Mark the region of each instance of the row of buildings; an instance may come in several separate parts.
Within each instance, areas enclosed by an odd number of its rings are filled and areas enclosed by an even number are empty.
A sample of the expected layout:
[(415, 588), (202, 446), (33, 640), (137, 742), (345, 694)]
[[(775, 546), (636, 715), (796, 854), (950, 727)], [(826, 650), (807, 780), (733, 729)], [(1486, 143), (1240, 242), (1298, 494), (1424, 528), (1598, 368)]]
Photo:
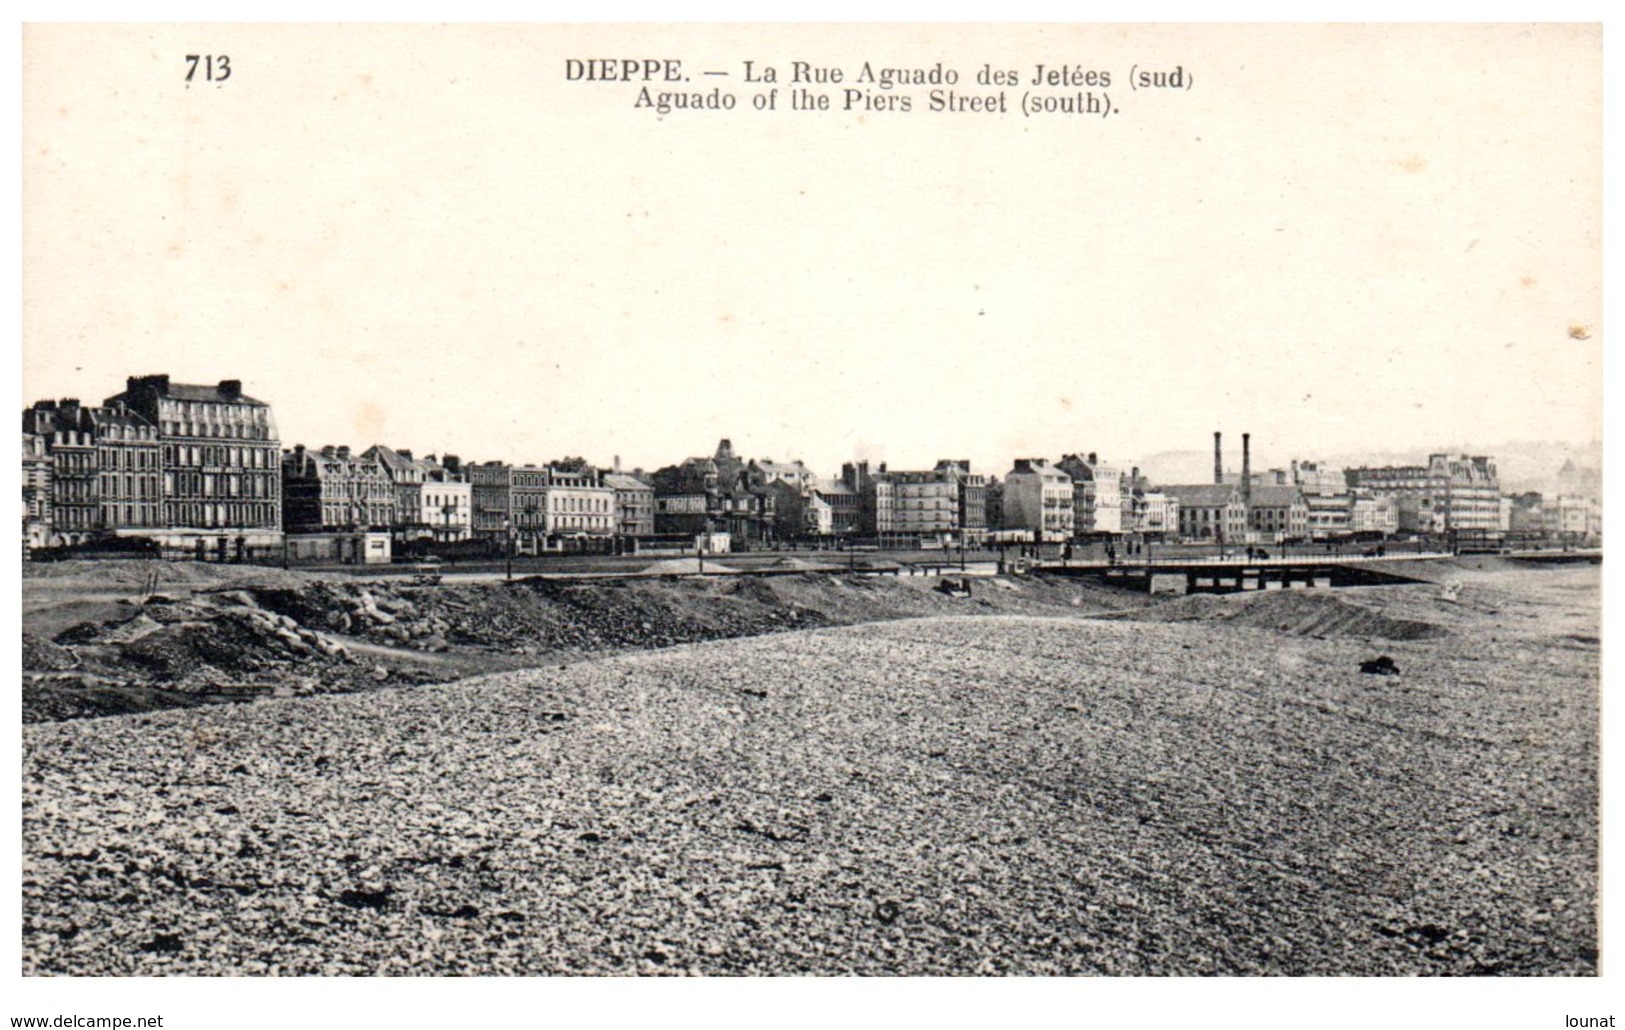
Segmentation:
[(1597, 501), (1576, 489), (1551, 497), (1502, 495), (1494, 461), (1490, 457), (1433, 455), (1426, 465), (1341, 469), (1308, 460), (1254, 474), (1248, 434), (1243, 434), (1241, 472), (1225, 472), (1221, 434), (1215, 432), (1212, 482), (1159, 485), (1088, 452), (1017, 460), (1002, 478), (975, 473), (967, 460), (941, 460), (929, 469), (902, 470), (852, 461), (834, 478), (820, 477), (802, 463), (741, 458), (724, 439), (712, 454), (651, 471), (595, 468), (580, 457), (524, 466), (496, 460), (471, 462), (386, 446), (283, 448), (269, 404), (245, 394), (238, 380), (194, 386), (153, 375), (129, 378), (124, 391), (93, 407), (74, 400), (39, 401), (23, 412), (23, 491), (24, 544), (36, 548), (142, 541), (168, 554), (220, 560), (275, 555), (362, 561), (385, 559), (404, 545), (463, 545), (492, 553), (533, 554), (562, 549), (620, 549), (651, 542), (737, 547), (863, 538), (885, 544), (947, 546), (1018, 540), (1057, 542), (1134, 536), (1241, 544), (1365, 535), (1525, 532), (1592, 540), (1601, 535)]

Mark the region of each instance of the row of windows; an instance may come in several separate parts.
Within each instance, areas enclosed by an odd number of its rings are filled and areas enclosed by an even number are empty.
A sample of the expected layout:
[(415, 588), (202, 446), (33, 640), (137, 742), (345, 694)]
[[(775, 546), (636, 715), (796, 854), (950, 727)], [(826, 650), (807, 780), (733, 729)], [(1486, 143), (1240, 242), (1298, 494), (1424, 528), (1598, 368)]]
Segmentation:
[(267, 469), (278, 467), (277, 450), (266, 447), (247, 447), (212, 445), (185, 445), (165, 444), (163, 450), (165, 464), (169, 466), (183, 465)]
[(100, 467), (104, 469), (123, 469), (127, 470), (144, 469), (157, 470), (160, 466), (160, 453), (157, 447), (103, 447), (101, 451)]
[(223, 527), (239, 526), (274, 527), (278, 521), (278, 506), (270, 503), (205, 503), (186, 501), (171, 501), (165, 505), (170, 525), (179, 526)]
[(554, 527), (558, 529), (579, 529), (605, 531), (609, 531), (611, 527), (611, 520), (603, 517), (579, 516), (558, 516), (553, 523)]
[(324, 503), (321, 507), (321, 524), (330, 526), (355, 524), (376, 525), (387, 525), (392, 521), (394, 512), (393, 507), (357, 505), (350, 505), (339, 503)]
[(167, 470), (164, 474), (164, 493), (170, 497), (215, 497), (276, 498), (280, 496), (280, 480), (273, 474), (175, 472)]
[(56, 474), (61, 475), (93, 471), (97, 466), (96, 456), (92, 450), (58, 450), (53, 453), (53, 464)]
[(549, 494), (549, 509), (558, 512), (610, 512), (611, 497), (580, 497), (565, 495)]
[(57, 478), (53, 484), (53, 494), (57, 503), (94, 502), (99, 496), (96, 481), (92, 479), (73, 479)]
[[(380, 503), (394, 504), (394, 492), (385, 485), (367, 482), (347, 481), (322, 481), (319, 490), (320, 497), (324, 500), (347, 500)], [(297, 489), (290, 483), (290, 492)]]
[(102, 495), (111, 498), (150, 501), (156, 501), (160, 499), (157, 474), (137, 475), (129, 473), (118, 474), (104, 473), (100, 478), (100, 488)]
[(166, 436), (201, 438), (217, 438), (255, 440), (272, 440), (271, 432), (269, 427), (187, 421), (182, 421), (165, 421), (161, 423), (162, 433)]
[(109, 527), (138, 527), (142, 528), (157, 527), (161, 525), (161, 512), (159, 504), (121, 503), (102, 504), (102, 522)]

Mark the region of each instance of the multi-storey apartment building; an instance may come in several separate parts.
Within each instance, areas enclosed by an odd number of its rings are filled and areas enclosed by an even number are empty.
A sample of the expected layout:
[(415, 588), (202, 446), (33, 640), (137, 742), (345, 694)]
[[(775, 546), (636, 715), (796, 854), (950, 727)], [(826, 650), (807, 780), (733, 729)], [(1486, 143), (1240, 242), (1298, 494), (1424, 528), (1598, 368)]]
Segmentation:
[[(438, 466), (428, 474), (419, 491), (418, 525), (426, 528), (428, 537), (441, 542), (458, 542), (471, 538), (472, 485), (459, 475), (454, 467)], [(447, 464), (454, 464), (456, 460), (448, 455)], [(426, 462), (433, 464), (432, 456)]]
[(1146, 490), (1136, 495), (1136, 531), (1148, 535), (1167, 536), (1179, 533), (1179, 503), (1177, 498), (1159, 490)]
[(516, 466), (494, 461), (468, 467), (472, 504), (472, 526), (475, 537), (488, 540), (498, 551), (511, 548), (514, 553), (534, 555), (564, 547), (566, 542), (613, 537), (618, 519), (614, 488), (603, 485), (601, 473), (577, 460), (546, 466)]
[(545, 491), (546, 533), (555, 543), (563, 539), (607, 538), (614, 535), (618, 519), (615, 489), (604, 484), (602, 474), (596, 469), (577, 461), (549, 465)]
[(885, 474), (893, 488), (893, 518), (892, 531), (897, 534), (919, 539), (954, 536), (961, 527), (960, 487), (957, 477), (943, 474), (938, 470), (926, 471), (892, 471)]
[(1600, 507), (1594, 498), (1575, 494), (1559, 494), (1551, 506), (1554, 514), (1553, 524), (1565, 540), (1572, 542), (1593, 542), (1600, 539), (1602, 528)]
[(1096, 453), (1065, 455), (1056, 467), (1071, 477), (1074, 485), (1074, 536), (1081, 537), (1097, 534), (1119, 534), (1125, 531), (1123, 515), (1123, 476), (1119, 469), (1101, 462)]
[(24, 413), (24, 432), (36, 438), (41, 461), (50, 464), (51, 516), (38, 533), (49, 544), (75, 544), (108, 537), (149, 535), (163, 525), (157, 428), (123, 406), (84, 407), (75, 399), (38, 402)]
[(88, 409), (97, 451), (99, 517), (101, 527), (117, 535), (147, 535), (163, 526), (161, 450), (156, 426), (124, 407), (101, 407)]
[(760, 464), (743, 462), (734, 453), (730, 441), (723, 438), (713, 456), (688, 458), (681, 464), (660, 469), (652, 476), (655, 493), (655, 530), (657, 534), (697, 535), (712, 532), (728, 532), (733, 546), (760, 544), (775, 540), (779, 531), (775, 492)]
[(429, 473), (429, 463), (415, 457), (410, 450), (399, 450), (377, 443), (363, 451), (361, 457), (378, 463), (391, 482), (395, 497), (396, 522), (392, 528), (399, 539), (412, 539), (427, 536), (427, 527), (421, 518), (423, 509), (422, 489)]
[(275, 423), (269, 405), (244, 394), (239, 380), (224, 380), (215, 385), (174, 384), (166, 374), (128, 378), (126, 391), (104, 401), (106, 406), (126, 408), (156, 427), (162, 466), (163, 525), (150, 533), (167, 551), (222, 558), (278, 548), (281, 543), (281, 451)]
[(810, 492), (810, 496), (828, 511), (828, 528), (823, 528), (823, 514), (818, 515), (821, 532), (838, 537), (850, 536), (858, 531), (861, 505), (859, 495), (840, 479), (822, 479), (817, 481)]
[(545, 548), (547, 529), (547, 500), (548, 472), (546, 468), (532, 465), (514, 466), (498, 461), (488, 461), (468, 468), (472, 503), (472, 531), (475, 538), (487, 540), (499, 553), (538, 554)]
[(887, 474), (885, 464), (881, 463), (876, 472), (871, 472), (868, 461), (843, 463), (841, 481), (858, 497), (858, 516), (857, 531), (860, 535), (870, 537), (887, 537), (895, 532), (894, 486)]
[(1022, 529), (1033, 531), (1035, 542), (1065, 541), (1072, 538), (1075, 528), (1074, 499), (1075, 494), (1073, 479), (1043, 458), (1016, 459), (1010, 472), (1005, 475), (1003, 485), (1003, 521), (1005, 530)]
[(22, 462), (21, 491), (24, 549), (48, 547), (51, 541), (51, 459), (45, 435), (25, 430), (22, 435)]
[(1366, 534), (1377, 533), (1388, 535), (1398, 533), (1400, 524), (1396, 497), (1376, 495), (1362, 490), (1356, 490), (1350, 496), (1349, 528), (1350, 532)]
[(1348, 484), (1376, 495), (1394, 497), (1398, 507), (1399, 531), (1442, 533), (1464, 530), (1496, 531), (1500, 520), (1500, 487), (1494, 458), (1484, 456), (1433, 454), (1426, 465), (1350, 469), (1346, 474)]
[(1298, 486), (1267, 484), (1252, 487), (1243, 500), (1247, 510), (1247, 525), (1254, 535), (1277, 542), (1307, 538), (1309, 529), (1309, 509)]
[(839, 481), (825, 481), (826, 490), (837, 482), (845, 489), (824, 497), (830, 505), (832, 525), (845, 524), (843, 509), (851, 507), (854, 533), (910, 542), (980, 543), (987, 535), (987, 476), (970, 472), (969, 461), (944, 459), (928, 470), (889, 470), (884, 463), (873, 473), (866, 462), (844, 463)]
[(1301, 490), (1307, 510), (1308, 535), (1312, 538), (1320, 539), (1347, 534), (1352, 528), (1353, 497), (1350, 492), (1344, 470), (1321, 461), (1305, 461), (1293, 460), (1288, 476), (1279, 480), (1280, 485), (1294, 484)]
[(394, 535), (403, 542), (423, 539), (444, 542), (467, 540), (471, 533), (472, 488), (460, 470), (460, 463), (454, 455), (447, 455), (442, 464), (432, 455), (419, 459), (409, 450), (373, 445), (362, 456), (377, 461), (391, 481), (395, 495), (395, 514)]
[(633, 475), (620, 472), (609, 472), (603, 476), (604, 485), (612, 491), (615, 516), (614, 535), (627, 539), (653, 536), (655, 532), (655, 493), (653, 485)]
[(395, 489), (381, 462), (374, 457), (353, 454), (348, 446), (325, 446), (319, 451), (310, 451), (300, 444), (285, 454), (282, 468), (283, 486), (284, 524), (288, 533), (312, 533), (341, 531), (388, 530), (397, 522)]
[(57, 401), (40, 401), (24, 413), (24, 430), (41, 436), (49, 458), (50, 508), (51, 517), (49, 543), (53, 546), (82, 544), (106, 535), (106, 527), (102, 522), (100, 453), (96, 446), (94, 420), (76, 398)]

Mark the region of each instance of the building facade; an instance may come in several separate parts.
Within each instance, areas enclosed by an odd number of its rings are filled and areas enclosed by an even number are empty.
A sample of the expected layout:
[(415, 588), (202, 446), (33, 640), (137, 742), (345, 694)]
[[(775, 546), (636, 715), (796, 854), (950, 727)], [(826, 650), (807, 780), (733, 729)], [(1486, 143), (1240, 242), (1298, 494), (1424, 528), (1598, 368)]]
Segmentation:
[(1071, 540), (1075, 529), (1074, 486), (1072, 478), (1043, 458), (1017, 459), (1003, 481), (1003, 529), (1008, 530), (1031, 530), (1037, 543)]
[(363, 532), (387, 532), (398, 523), (395, 487), (379, 459), (362, 454), (353, 454), (348, 446), (326, 446), (315, 452), (298, 445), (284, 455), (282, 470), (285, 526), (287, 533)]
[[(773, 542), (778, 538), (779, 526), (775, 495), (769, 476), (758, 463), (741, 461), (734, 453), (730, 441), (724, 438), (711, 458), (688, 458), (683, 463), (658, 470), (653, 476), (655, 532), (660, 535), (698, 536), (704, 534), (727, 533), (732, 548), (745, 549)], [(799, 474), (772, 480), (777, 483), (799, 478)]]
[(621, 538), (632, 539), (652, 536), (655, 532), (655, 493), (653, 485), (629, 474), (614, 472), (604, 475), (604, 485), (613, 491), (615, 515), (615, 534)]
[(577, 461), (571, 464), (554, 464), (547, 467), (544, 510), (546, 515), (545, 530), (550, 545), (559, 545), (565, 540), (605, 539), (614, 536), (618, 519), (616, 491), (603, 483), (602, 473)]
[(22, 473), (21, 477), (22, 527), (25, 551), (50, 546), (51, 526), (51, 458), (45, 435), (25, 430), (22, 435)]
[(1124, 532), (1123, 506), (1123, 477), (1120, 470), (1100, 461), (1096, 453), (1068, 454), (1055, 466), (1071, 477), (1074, 485), (1074, 536), (1084, 537), (1096, 534), (1120, 534)]
[(1426, 465), (1351, 468), (1345, 475), (1349, 486), (1375, 495), (1393, 497), (1398, 507), (1399, 532), (1440, 534), (1455, 531), (1497, 531), (1500, 519), (1500, 487), (1494, 458), (1484, 456), (1433, 454)]
[(104, 401), (107, 407), (123, 407), (156, 427), (161, 461), (162, 525), (148, 532), (168, 552), (218, 559), (279, 550), (282, 539), (281, 448), (270, 406), (244, 394), (240, 380), (224, 380), (215, 385), (174, 384), (166, 374), (128, 378), (126, 391)]
[(1254, 538), (1278, 542), (1307, 539), (1309, 532), (1309, 510), (1301, 491), (1296, 485), (1270, 485), (1253, 486), (1242, 499), (1247, 511), (1247, 524)]
[(1376, 495), (1361, 491), (1351, 493), (1350, 504), (1349, 528), (1352, 533), (1393, 535), (1399, 532), (1400, 524), (1397, 500), (1393, 497)]
[(1237, 544), (1244, 542), (1247, 535), (1247, 507), (1238, 488), (1233, 484), (1192, 484), (1163, 486), (1162, 492), (1177, 504), (1178, 536), (1192, 541)]

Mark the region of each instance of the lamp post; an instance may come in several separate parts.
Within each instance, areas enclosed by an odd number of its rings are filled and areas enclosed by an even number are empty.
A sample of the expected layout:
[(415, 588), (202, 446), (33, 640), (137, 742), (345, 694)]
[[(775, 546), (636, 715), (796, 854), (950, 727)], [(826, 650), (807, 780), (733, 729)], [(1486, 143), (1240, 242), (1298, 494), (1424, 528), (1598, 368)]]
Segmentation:
[(511, 581), (513, 577), (513, 557), (515, 542), (515, 531), (511, 518), (504, 518), (503, 522), (506, 544), (505, 550), (506, 568), (506, 581)]

